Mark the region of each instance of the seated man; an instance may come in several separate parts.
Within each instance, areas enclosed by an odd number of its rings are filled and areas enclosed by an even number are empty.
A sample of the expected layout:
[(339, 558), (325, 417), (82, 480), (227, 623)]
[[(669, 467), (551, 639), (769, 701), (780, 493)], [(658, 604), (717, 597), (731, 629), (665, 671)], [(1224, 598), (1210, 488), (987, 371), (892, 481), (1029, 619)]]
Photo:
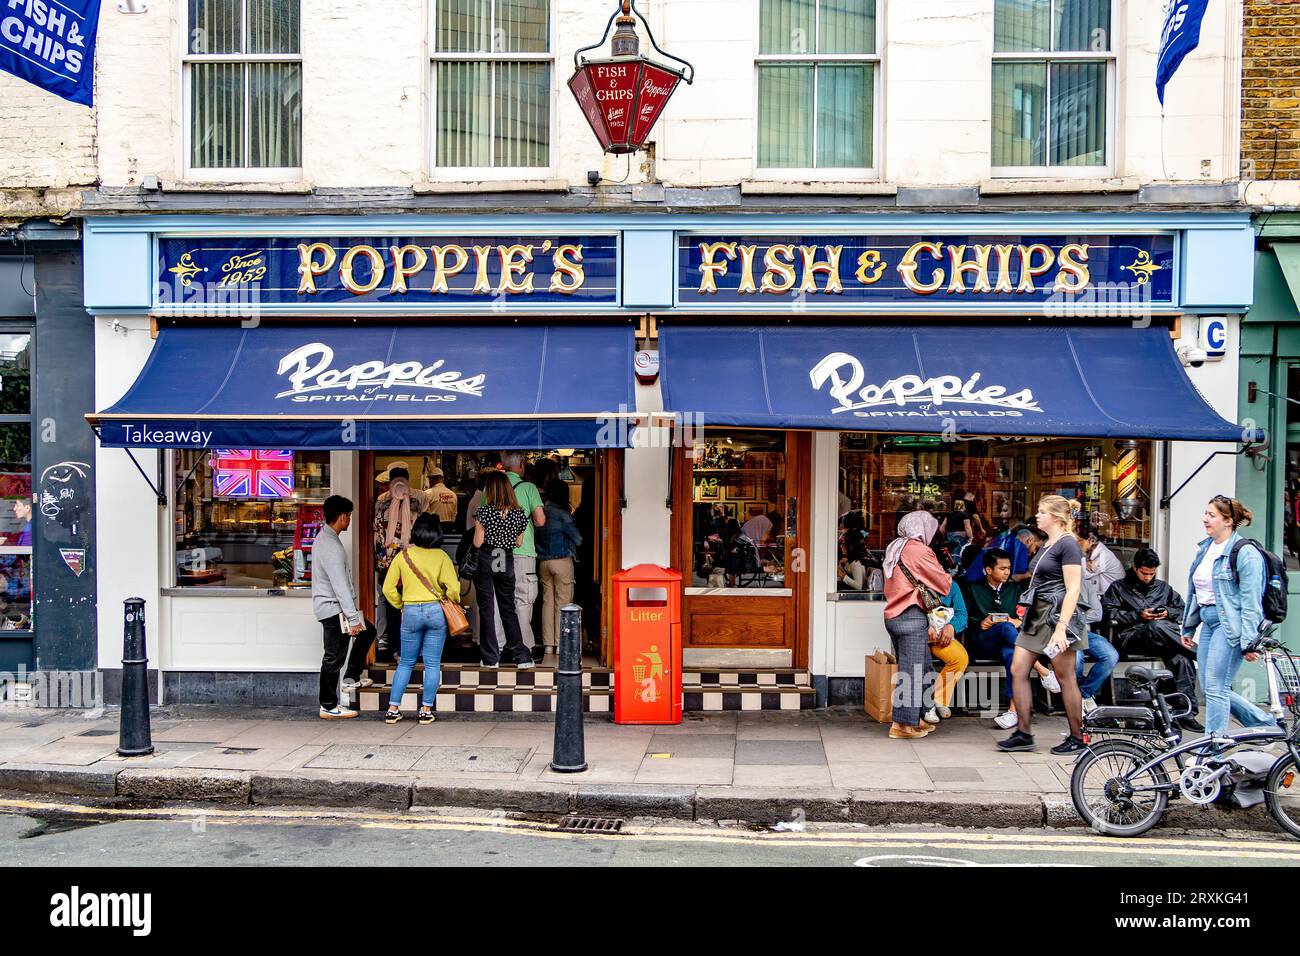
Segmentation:
[(1184, 612), (1183, 598), (1169, 584), (1155, 577), (1161, 560), (1151, 548), (1142, 548), (1135, 554), (1132, 566), (1123, 579), (1110, 587), (1105, 596), (1103, 624), (1113, 629), (1113, 643), (1124, 657), (1158, 657), (1174, 675), (1177, 691), (1188, 696), (1192, 703), (1193, 713), (1177, 721), (1181, 727), (1196, 733), (1205, 729), (1194, 717), (1198, 709), (1195, 670), (1195, 650), (1184, 647), (1180, 639), (1180, 625)]
[(1079, 536), (1082, 551), (1085, 557), (1084, 575), (1094, 580), (1099, 594), (1104, 597), (1111, 586), (1123, 579), (1125, 572), (1119, 558), (1109, 549), (1096, 530), (1091, 530)]
[[(1016, 606), (1022, 589), (1012, 579), (1012, 556), (1001, 548), (988, 548), (983, 557), (984, 577), (967, 587), (970, 600), (967, 606), (969, 624), (966, 639), (979, 658), (1003, 660), (1007, 675), (1007, 689), (1011, 687), (1011, 664), (1021, 622)], [(1032, 666), (1044, 687), (1053, 693), (1059, 693), (1061, 689), (1053, 671), (1040, 660)], [(995, 718), (995, 722), (1003, 729), (1014, 727), (1017, 721), (1015, 706), (1013, 700), (1007, 711)]]

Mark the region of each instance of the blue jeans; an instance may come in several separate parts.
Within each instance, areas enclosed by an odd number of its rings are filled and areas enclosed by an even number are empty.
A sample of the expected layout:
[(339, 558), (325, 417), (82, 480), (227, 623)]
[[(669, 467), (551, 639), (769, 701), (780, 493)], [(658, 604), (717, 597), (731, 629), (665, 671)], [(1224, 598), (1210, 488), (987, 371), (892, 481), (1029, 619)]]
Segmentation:
[(399, 708), (418, 657), (423, 657), (424, 667), (422, 705), (433, 709), (439, 684), (441, 658), (448, 634), (446, 619), (439, 602), (407, 604), (402, 610), (400, 661), (394, 676), (390, 696), (390, 705)]
[(1019, 634), (1019, 630), (1009, 623), (996, 623), (987, 630), (976, 629), (976, 653), (981, 658), (1001, 658), (1006, 669), (1008, 693), (1011, 687), (1011, 662), (1014, 655), (1015, 643)]
[(1241, 649), (1222, 625), (1215, 605), (1207, 605), (1200, 608), (1202, 627), (1197, 656), (1198, 668), (1206, 701), (1206, 729), (1208, 734), (1222, 734), (1228, 730), (1229, 714), (1245, 727), (1271, 726), (1277, 723), (1272, 716), (1232, 690), (1233, 681), (1244, 660)]
[[(1119, 653), (1107, 639), (1093, 632), (1088, 632), (1089, 647), (1078, 654), (1077, 661), (1077, 675), (1082, 697), (1086, 699), (1093, 698), (1111, 676), (1120, 657)], [(1085, 663), (1090, 661), (1093, 665), (1086, 678), (1084, 677)]]

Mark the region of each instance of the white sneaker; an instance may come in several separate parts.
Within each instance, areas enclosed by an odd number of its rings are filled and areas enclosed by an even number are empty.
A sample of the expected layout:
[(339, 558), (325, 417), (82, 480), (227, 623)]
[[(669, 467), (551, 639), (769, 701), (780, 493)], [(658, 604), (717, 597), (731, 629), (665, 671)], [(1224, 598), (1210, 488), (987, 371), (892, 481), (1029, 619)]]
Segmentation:
[(1010, 730), (1018, 725), (1018, 717), (1016, 712), (1009, 710), (994, 719), (997, 726), (1006, 730)]
[(344, 679), (342, 682), (342, 688), (346, 690), (352, 690), (369, 687), (373, 686), (373, 680), (363, 676), (358, 680)]
[(1040, 680), (1044, 688), (1050, 692), (1056, 694), (1061, 693), (1061, 686), (1057, 677), (1053, 671), (1049, 670), (1046, 674), (1040, 676)]
[(1087, 698), (1083, 698), (1082, 703), (1082, 710), (1083, 714), (1087, 714), (1098, 708), (1094, 698), (1089, 697)]
[(533, 661), (530, 659), (526, 661), (520, 662), (515, 665), (518, 670), (525, 670), (532, 669), (536, 666)]
[(936, 708), (932, 708), (927, 712), (925, 713), (922, 719), (926, 722), (934, 725), (938, 725), (941, 719)]
[(952, 712), (950, 708), (942, 705), (938, 705), (934, 708), (934, 712), (941, 718), (945, 720), (952, 718)]
[(321, 707), (319, 713), (319, 718), (332, 720), (356, 718), (360, 715), (358, 711), (337, 707), (332, 709), (328, 709)]

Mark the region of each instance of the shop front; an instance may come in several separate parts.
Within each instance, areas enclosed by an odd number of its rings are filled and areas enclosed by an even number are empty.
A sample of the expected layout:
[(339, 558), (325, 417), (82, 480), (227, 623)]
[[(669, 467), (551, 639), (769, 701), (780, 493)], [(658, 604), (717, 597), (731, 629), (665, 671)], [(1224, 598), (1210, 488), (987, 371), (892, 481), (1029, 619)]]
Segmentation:
[[(1244, 460), (1237, 465), (1240, 497), (1257, 515), (1251, 533), (1284, 559), (1289, 570), (1292, 600), (1300, 599), (1300, 349), (1300, 215), (1276, 212), (1259, 218), (1255, 268), (1255, 301), (1242, 326), (1240, 348), (1240, 398), (1243, 414), (1254, 419), (1274, 437), (1265, 454)], [(1293, 618), (1282, 624), (1282, 634), (1292, 648), (1300, 647), (1300, 627)]]
[[(454, 547), (476, 474), (511, 449), (558, 472), (590, 531), (590, 551), (579, 564), (592, 710), (606, 710), (611, 681), (609, 583), (617, 569), (650, 563), (681, 572), (686, 709), (790, 709), (851, 700), (860, 692), (865, 654), (887, 645), (875, 564), (907, 510), (979, 512), (991, 532), (1024, 518), (1045, 491), (1066, 494), (1123, 559), (1143, 545), (1157, 548), (1170, 581), (1185, 581), (1205, 499), (1234, 489), (1235, 455), (1261, 437), (1237, 416), (1235, 363), (1188, 360), (1188, 337), (1206, 315), (1224, 316), (1232, 335), (1251, 300), (1238, 266), (1251, 229), (1243, 216), (843, 216), (839, 217), (618, 215), (538, 216), (486, 228), (471, 218), (401, 220), (90, 220), (87, 301), (96, 319), (98, 470), (115, 494), (97, 524), (115, 559), (101, 563), (100, 667), (111, 668), (121, 626), (111, 612), (117, 599), (139, 593), (150, 602), (163, 699), (304, 703), (312, 698), (321, 637), (309, 605), (310, 541), (325, 494), (343, 493), (358, 503), (352, 557), (366, 609), (377, 607), (371, 517), (390, 468), (404, 463), (418, 490), (446, 489), (448, 547)], [(543, 710), (554, 669), (545, 661), (522, 691), (520, 675), (489, 672), (465, 661), (450, 683), (445, 710)], [(98, 262), (130, 247), (148, 278), (149, 297)], [(846, 538), (861, 540), (859, 569), (844, 554)]]
[(94, 636), (95, 578), (93, 439), (80, 419), (91, 400), (91, 336), (82, 305), (80, 234), (75, 226), (32, 221), (7, 231), (0, 228), (0, 417), (0, 704), (46, 707), (95, 707), (99, 700)]

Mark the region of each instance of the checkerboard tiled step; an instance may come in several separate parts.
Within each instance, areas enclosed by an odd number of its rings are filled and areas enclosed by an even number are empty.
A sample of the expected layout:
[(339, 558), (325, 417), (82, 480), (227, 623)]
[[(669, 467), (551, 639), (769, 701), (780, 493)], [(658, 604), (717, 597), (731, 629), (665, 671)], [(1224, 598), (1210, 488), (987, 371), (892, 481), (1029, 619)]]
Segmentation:
[[(548, 666), (520, 669), (511, 667), (491, 668), (475, 665), (448, 663), (441, 667), (440, 689), (515, 688), (553, 689), (556, 685), (555, 668)], [(608, 690), (613, 688), (614, 674), (610, 669), (584, 668), (583, 681), (584, 688)], [(389, 685), (396, 670), (396, 665), (373, 665), (366, 673), (377, 685)], [(416, 664), (411, 680), (417, 687), (423, 678), (423, 664)]]
[[(693, 668), (683, 670), (683, 709), (688, 712), (709, 711), (757, 711), (813, 709), (817, 700), (808, 671), (789, 668), (756, 668), (724, 670)], [(435, 708), (440, 712), (553, 712), (556, 682), (554, 667), (536, 667), (531, 669), (491, 668), (465, 664), (444, 664)], [(375, 685), (352, 693), (350, 703), (365, 713), (387, 709), (395, 665), (376, 665), (366, 672)], [(587, 667), (584, 671), (584, 707), (590, 712), (611, 712), (615, 674), (609, 669)], [(424, 667), (417, 665), (403, 700), (404, 710), (417, 707)]]
[(777, 689), (811, 688), (811, 677), (808, 671), (789, 668), (752, 668), (729, 670), (694, 668), (683, 668), (683, 689), (714, 690), (725, 689), (729, 690), (750, 688)]
[[(555, 710), (556, 691), (554, 687), (496, 687), (458, 688), (441, 685), (435, 700), (435, 711), (441, 713), (511, 713), (551, 713)], [(378, 685), (353, 691), (351, 705), (363, 713), (376, 713), (388, 708), (392, 685)], [(609, 713), (612, 709), (612, 697), (609, 689), (583, 689), (584, 710), (591, 713)], [(413, 682), (406, 690), (401, 704), (403, 711), (415, 711), (421, 702), (421, 686)]]

